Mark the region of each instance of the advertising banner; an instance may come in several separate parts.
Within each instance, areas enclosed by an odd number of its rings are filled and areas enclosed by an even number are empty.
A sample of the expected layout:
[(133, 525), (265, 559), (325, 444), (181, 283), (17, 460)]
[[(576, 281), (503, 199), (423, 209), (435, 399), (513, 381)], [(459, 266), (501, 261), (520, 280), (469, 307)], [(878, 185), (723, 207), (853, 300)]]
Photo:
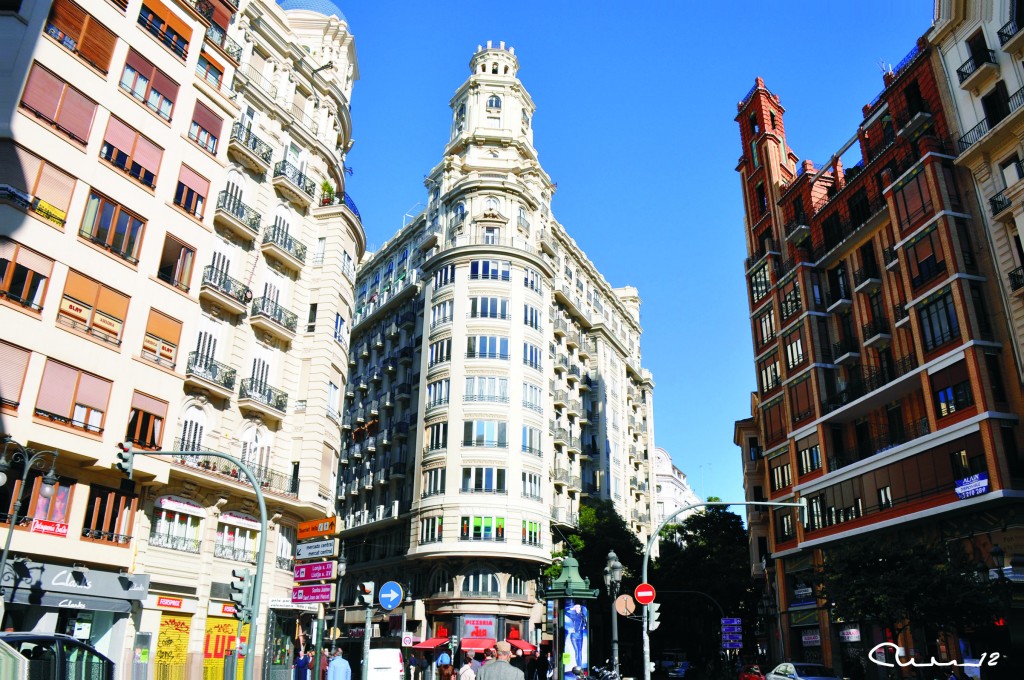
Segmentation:
[(562, 660), (563, 664), (562, 680), (576, 680), (576, 676), (571, 670), (577, 666), (585, 672), (589, 667), (589, 615), (588, 608), (585, 602), (568, 599), (564, 601), (563, 620), (564, 635)]

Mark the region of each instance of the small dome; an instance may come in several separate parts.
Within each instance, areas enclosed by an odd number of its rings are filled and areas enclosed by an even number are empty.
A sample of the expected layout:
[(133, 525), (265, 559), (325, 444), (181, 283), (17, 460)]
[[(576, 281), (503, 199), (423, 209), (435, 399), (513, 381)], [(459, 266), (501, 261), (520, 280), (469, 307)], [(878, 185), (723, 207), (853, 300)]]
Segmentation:
[(284, 11), (301, 10), (315, 12), (327, 16), (337, 16), (340, 20), (345, 21), (345, 17), (341, 11), (334, 3), (329, 0), (278, 0), (279, 5)]

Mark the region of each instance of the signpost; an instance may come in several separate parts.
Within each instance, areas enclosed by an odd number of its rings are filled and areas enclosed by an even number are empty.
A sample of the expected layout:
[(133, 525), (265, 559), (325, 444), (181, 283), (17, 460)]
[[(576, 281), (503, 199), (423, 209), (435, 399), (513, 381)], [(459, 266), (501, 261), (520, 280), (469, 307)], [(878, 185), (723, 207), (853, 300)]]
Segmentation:
[[(329, 603), (334, 600), (336, 591), (340, 590), (333, 581), (337, 578), (338, 561), (329, 560), (296, 564), (293, 570), (294, 581), (298, 583), (320, 582), (319, 584), (299, 585), (292, 589), (292, 603), (316, 604), (317, 616), (314, 631), (315, 646), (314, 667), (319, 669), (321, 656), (324, 625), (324, 603)], [(337, 534), (337, 517), (324, 517), (324, 518), (301, 522), (297, 526), (297, 537), (300, 541), (296, 550), (296, 560), (311, 560), (337, 557), (339, 540), (331, 538), (323, 538)]]
[(338, 539), (321, 540), (311, 541), (304, 543), (299, 543), (296, 548), (295, 558), (301, 560), (323, 558), (334, 558), (338, 556), (339, 543)]
[(378, 596), (381, 607), (387, 611), (395, 609), (404, 599), (404, 591), (401, 585), (393, 581), (388, 581), (379, 588)]
[(648, 605), (655, 600), (656, 592), (654, 588), (651, 584), (645, 582), (640, 584), (635, 588), (634, 595), (637, 602), (642, 605)]
[(300, 586), (293, 587), (292, 592), (292, 602), (305, 603), (327, 603), (333, 600), (335, 584), (323, 584)]
[(334, 580), (336, 575), (337, 561), (320, 562), (298, 564), (294, 566), (293, 574), (295, 582)]
[(722, 649), (741, 649), (743, 636), (742, 633), (742, 620), (739, 618), (729, 618), (723, 617), (721, 620), (721, 645)]
[(336, 517), (329, 517), (321, 519), (298, 523), (297, 536), (298, 540), (304, 540), (331, 535), (337, 533), (336, 524)]

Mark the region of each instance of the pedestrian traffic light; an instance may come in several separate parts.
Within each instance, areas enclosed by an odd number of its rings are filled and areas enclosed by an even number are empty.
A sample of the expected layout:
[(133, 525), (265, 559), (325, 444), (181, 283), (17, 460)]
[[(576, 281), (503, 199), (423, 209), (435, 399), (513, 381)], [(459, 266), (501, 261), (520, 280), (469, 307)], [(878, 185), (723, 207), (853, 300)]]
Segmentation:
[(660, 626), (659, 615), (660, 604), (656, 602), (652, 602), (648, 606), (648, 631), (654, 631)]
[(251, 618), (251, 605), (252, 575), (249, 569), (232, 569), (232, 575), (233, 579), (230, 584), (229, 598), (235, 606), (235, 611), (234, 616), (241, 621), (248, 622)]
[(126, 441), (117, 444), (117, 461), (116, 466), (118, 470), (127, 475), (128, 479), (132, 479), (133, 471), (133, 452), (132, 447), (133, 445), (131, 441)]
[(460, 639), (458, 635), (451, 635), (450, 638), (450, 647), (453, 658), (455, 654), (459, 647)]
[(357, 592), (357, 597), (358, 603), (367, 606), (373, 606), (375, 587), (375, 583), (371, 581), (359, 583), (356, 588)]

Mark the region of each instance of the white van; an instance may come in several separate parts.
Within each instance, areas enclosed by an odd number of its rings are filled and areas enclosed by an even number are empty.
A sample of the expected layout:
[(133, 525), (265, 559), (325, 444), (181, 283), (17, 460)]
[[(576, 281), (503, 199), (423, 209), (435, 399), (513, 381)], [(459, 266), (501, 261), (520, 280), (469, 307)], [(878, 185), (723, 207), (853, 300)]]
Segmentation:
[(379, 648), (369, 650), (368, 670), (367, 675), (367, 680), (405, 680), (405, 667), (401, 649), (395, 648)]

